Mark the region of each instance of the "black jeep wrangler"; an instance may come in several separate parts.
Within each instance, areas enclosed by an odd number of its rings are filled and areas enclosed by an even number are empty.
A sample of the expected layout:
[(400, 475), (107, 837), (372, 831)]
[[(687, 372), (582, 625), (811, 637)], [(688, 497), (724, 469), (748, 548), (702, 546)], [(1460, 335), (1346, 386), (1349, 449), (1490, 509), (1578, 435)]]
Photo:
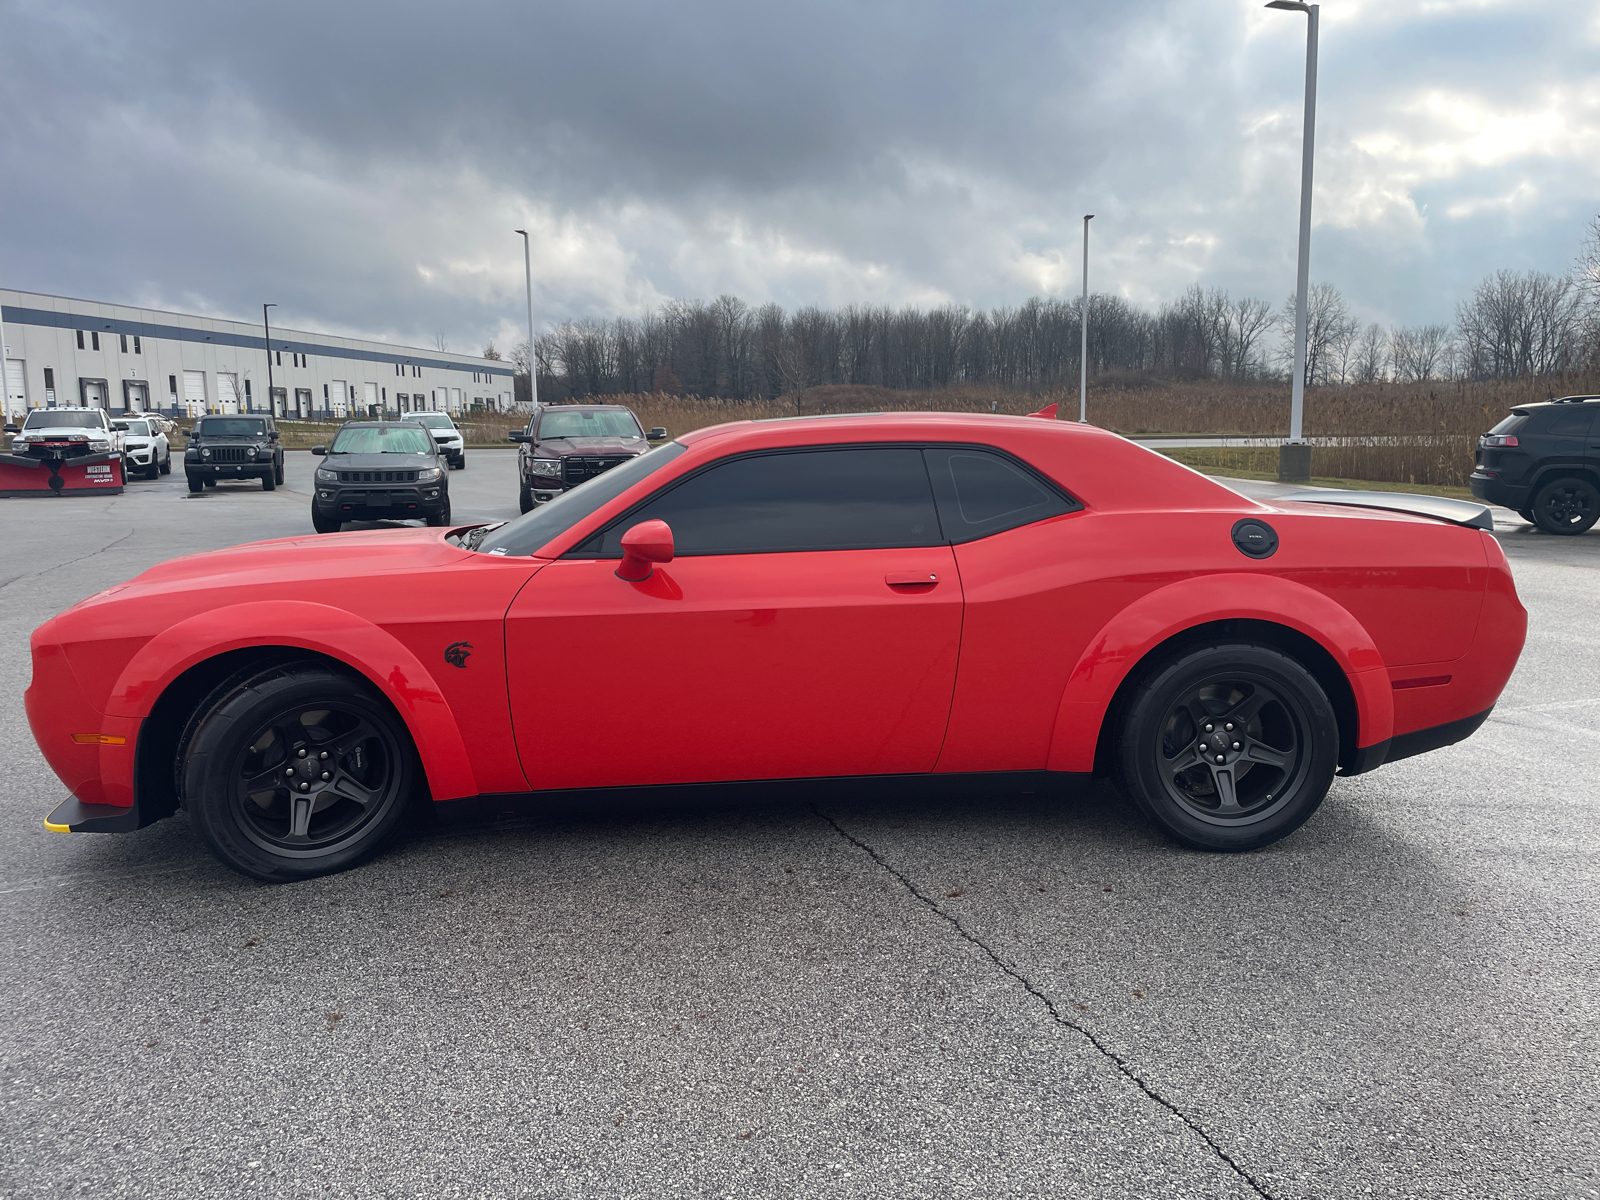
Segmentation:
[(184, 468), (190, 493), (198, 493), (222, 480), (259, 478), (264, 490), (271, 491), (284, 481), (284, 453), (273, 418), (269, 415), (213, 415), (200, 417), (190, 432), (184, 454)]
[(537, 407), (524, 430), (510, 432), (509, 441), (522, 443), (518, 458), (519, 506), (524, 513), (595, 476), (650, 449), (650, 442), (666, 440), (667, 430), (657, 427), (646, 437), (636, 415), (624, 405), (549, 405)]
[(1510, 508), (1545, 532), (1560, 534), (1582, 534), (1600, 520), (1600, 396), (1572, 396), (1550, 401), (1516, 406), (1507, 417), (1479, 438), (1475, 469), (1468, 480), (1473, 495), (1485, 502)]

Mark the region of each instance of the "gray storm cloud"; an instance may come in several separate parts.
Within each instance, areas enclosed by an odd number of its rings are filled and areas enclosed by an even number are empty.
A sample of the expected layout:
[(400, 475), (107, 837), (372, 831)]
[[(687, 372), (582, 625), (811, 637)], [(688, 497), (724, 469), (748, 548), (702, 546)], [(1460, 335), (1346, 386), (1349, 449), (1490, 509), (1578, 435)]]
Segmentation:
[[(534, 231), (539, 320), (635, 311), (665, 298), (734, 292), (754, 301), (1002, 304), (1077, 289), (1078, 216), (1096, 211), (1094, 286), (1149, 303), (1198, 281), (1279, 300), (1292, 285), (1304, 19), (1249, 3), (676, 5), (87, 3), (10, 1), (4, 13), (0, 280), (9, 286), (247, 316), (270, 297), (288, 323), (416, 341), (444, 332), (459, 349), (517, 333), (521, 308), (520, 223)], [(1500, 266), (1564, 270), (1595, 204), (1600, 109), (1591, 66), (1599, 26), (1585, 4), (1349, 3), (1324, 4), (1314, 276), (1337, 284), (1367, 315), (1398, 321), (1442, 320), (1479, 277)]]

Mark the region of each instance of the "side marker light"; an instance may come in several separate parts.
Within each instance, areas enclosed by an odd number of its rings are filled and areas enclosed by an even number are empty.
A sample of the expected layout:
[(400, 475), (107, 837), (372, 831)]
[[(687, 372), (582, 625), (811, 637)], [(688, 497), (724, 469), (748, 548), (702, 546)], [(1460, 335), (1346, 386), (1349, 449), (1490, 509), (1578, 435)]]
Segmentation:
[(121, 736), (98, 733), (78, 733), (72, 735), (72, 740), (78, 744), (126, 745), (126, 739)]

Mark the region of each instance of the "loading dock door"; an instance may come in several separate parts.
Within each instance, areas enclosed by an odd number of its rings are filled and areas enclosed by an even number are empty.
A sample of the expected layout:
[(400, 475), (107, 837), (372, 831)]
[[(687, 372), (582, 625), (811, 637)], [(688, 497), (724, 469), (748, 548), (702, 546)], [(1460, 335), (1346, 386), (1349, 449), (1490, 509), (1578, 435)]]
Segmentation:
[(183, 374), (184, 398), (187, 415), (198, 416), (204, 413), (207, 400), (204, 371), (185, 370)]
[(345, 418), (348, 414), (349, 385), (344, 380), (335, 380), (330, 383), (330, 395), (335, 417), (339, 419)]
[(5, 392), (6, 400), (5, 409), (7, 414), (24, 412), (27, 407), (25, 377), (25, 360), (7, 359), (5, 363)]
[(223, 372), (217, 372), (217, 385), (219, 408), (222, 413), (235, 414), (239, 412), (239, 402), (237, 384), (237, 376), (231, 373)]
[(313, 411), (313, 397), (310, 389), (298, 388), (295, 390), (296, 406), (296, 415), (301, 419), (309, 419)]
[(148, 393), (148, 384), (142, 381), (130, 381), (124, 381), (124, 407), (130, 413), (143, 412), (149, 410)]
[(83, 406), (91, 408), (107, 408), (107, 392), (105, 380), (80, 379), (80, 384)]

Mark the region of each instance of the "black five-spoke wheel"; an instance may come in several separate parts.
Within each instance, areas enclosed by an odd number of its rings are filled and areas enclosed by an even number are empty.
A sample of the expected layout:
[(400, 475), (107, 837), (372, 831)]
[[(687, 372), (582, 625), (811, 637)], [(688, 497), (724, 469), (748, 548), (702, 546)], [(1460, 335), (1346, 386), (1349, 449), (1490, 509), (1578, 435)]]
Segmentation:
[(329, 667), (308, 663), (238, 679), (213, 694), (196, 719), (182, 755), (183, 798), (195, 826), (223, 861), (248, 875), (274, 881), (308, 877), (346, 868), (377, 850), (397, 828), (411, 800), (419, 774), (407, 731), (389, 706), (365, 681)]
[(1547, 533), (1574, 535), (1584, 533), (1600, 520), (1600, 490), (1587, 480), (1580, 478), (1559, 478), (1541, 487), (1533, 502), (1532, 515), (1535, 524)]
[(1313, 676), (1298, 662), (1273, 648), (1232, 643), (1191, 650), (1148, 675), (1131, 696), (1118, 754), (1118, 782), (1151, 818), (1184, 844), (1212, 850), (1248, 850), (1280, 839), (1308, 819), (1329, 789), (1338, 758), (1338, 725), (1331, 704)]

